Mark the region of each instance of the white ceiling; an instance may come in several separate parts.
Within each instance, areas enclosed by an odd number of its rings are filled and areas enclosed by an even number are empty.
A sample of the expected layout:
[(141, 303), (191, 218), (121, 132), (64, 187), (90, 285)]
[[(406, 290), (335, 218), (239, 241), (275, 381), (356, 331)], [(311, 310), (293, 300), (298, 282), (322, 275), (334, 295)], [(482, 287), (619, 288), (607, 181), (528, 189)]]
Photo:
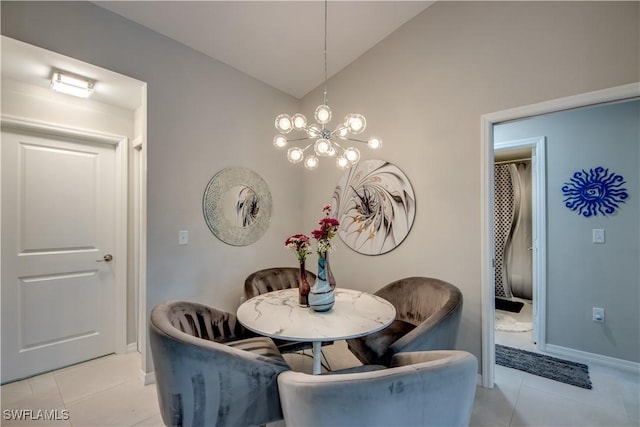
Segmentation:
[[(324, 81), (324, 2), (320, 1), (93, 1), (98, 5), (184, 44), (297, 98), (301, 98)], [(435, 1), (342, 1), (332, 0), (328, 2), (327, 37), (328, 77), (341, 70), (405, 23), (431, 5)]]
[[(229, 65), (299, 99), (324, 81), (324, 3), (320, 1), (100, 1), (95, 3)], [(328, 76), (335, 74), (413, 17), (431, 5), (434, 1), (346, 1), (330, 0), (328, 4)], [(92, 100), (132, 110), (139, 106), (144, 83), (108, 70), (34, 46), (1, 36), (1, 76), (41, 87), (48, 87), (53, 67), (97, 80)]]

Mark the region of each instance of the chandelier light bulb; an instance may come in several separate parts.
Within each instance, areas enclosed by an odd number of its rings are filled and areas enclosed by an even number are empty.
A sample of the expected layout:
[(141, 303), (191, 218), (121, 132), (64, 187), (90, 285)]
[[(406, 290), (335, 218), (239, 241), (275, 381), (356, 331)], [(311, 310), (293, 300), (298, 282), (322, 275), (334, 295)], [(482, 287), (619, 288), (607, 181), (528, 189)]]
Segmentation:
[(304, 164), (307, 169), (309, 170), (313, 170), (317, 168), (319, 163), (319, 161), (318, 157), (314, 156), (309, 156), (304, 160)]
[(365, 130), (366, 126), (366, 121), (363, 115), (354, 113), (353, 113), (346, 116), (345, 120), (345, 124), (353, 134), (360, 134)]
[(325, 124), (329, 122), (330, 121), (332, 116), (331, 109), (326, 105), (321, 105), (316, 108), (314, 116), (317, 122), (321, 124)]
[(343, 170), (347, 169), (350, 165), (349, 161), (347, 159), (344, 155), (341, 155), (336, 158), (336, 165), (339, 169)]
[(381, 139), (374, 137), (373, 137), (368, 140), (368, 147), (374, 150), (378, 149), (382, 146), (382, 142)]
[(320, 137), (321, 133), (321, 129), (319, 125), (317, 124), (311, 124), (307, 129), (307, 134), (308, 138), (313, 139)]
[(343, 139), (347, 138), (349, 134), (349, 129), (347, 126), (343, 125), (342, 125), (334, 131), (334, 134)]
[(296, 113), (292, 118), (292, 125), (295, 130), (303, 130), (306, 128), (307, 122), (306, 118), (303, 114), (299, 113)]
[(337, 153), (333, 144), (331, 144), (329, 151), (327, 154), (328, 157), (334, 157)]
[(281, 114), (276, 117), (275, 124), (276, 129), (282, 133), (289, 133), (293, 128), (293, 126), (291, 118), (288, 114)]
[(280, 149), (284, 148), (287, 144), (288, 143), (287, 138), (283, 135), (280, 134), (275, 136), (273, 140), (273, 144), (276, 148)]
[(302, 161), (303, 159), (303, 151), (301, 148), (297, 147), (293, 147), (288, 150), (287, 155), (288, 160), (292, 163), (298, 163)]
[(328, 156), (331, 149), (331, 143), (328, 139), (320, 138), (322, 139), (318, 139), (314, 145), (314, 150), (318, 156)]
[(353, 164), (358, 162), (360, 158), (360, 153), (358, 149), (354, 147), (350, 147), (345, 150), (344, 154), (345, 158), (349, 161), (349, 163)]

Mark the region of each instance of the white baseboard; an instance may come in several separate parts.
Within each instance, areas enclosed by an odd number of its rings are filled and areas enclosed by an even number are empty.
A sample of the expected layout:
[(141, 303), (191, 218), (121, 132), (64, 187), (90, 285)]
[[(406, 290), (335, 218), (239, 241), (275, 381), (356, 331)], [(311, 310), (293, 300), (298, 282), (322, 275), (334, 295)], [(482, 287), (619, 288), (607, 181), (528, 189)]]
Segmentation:
[(139, 375), (144, 385), (154, 384), (156, 382), (155, 375), (155, 371), (147, 373), (145, 373), (141, 368), (139, 371)]
[(126, 349), (126, 353), (131, 353), (137, 351), (138, 351), (137, 344), (138, 343), (135, 342), (127, 344)]
[(478, 373), (477, 376), (477, 386), (482, 386), (482, 374)]
[(636, 374), (640, 374), (640, 363), (615, 358), (598, 354), (586, 352), (550, 344), (546, 344), (545, 348), (545, 352), (571, 359), (573, 361), (579, 362), (587, 364), (593, 363), (628, 372), (632, 372)]

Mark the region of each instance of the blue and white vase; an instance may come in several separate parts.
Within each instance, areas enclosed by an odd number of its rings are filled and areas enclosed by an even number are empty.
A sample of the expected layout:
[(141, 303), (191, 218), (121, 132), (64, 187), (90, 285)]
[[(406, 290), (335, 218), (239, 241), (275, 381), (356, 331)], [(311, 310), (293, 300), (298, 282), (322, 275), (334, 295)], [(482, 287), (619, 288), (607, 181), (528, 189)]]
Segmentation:
[(318, 263), (318, 273), (315, 282), (308, 295), (308, 303), (311, 308), (316, 311), (321, 312), (329, 311), (333, 306), (335, 302), (335, 298), (334, 291), (327, 280), (327, 265), (326, 254), (319, 254)]

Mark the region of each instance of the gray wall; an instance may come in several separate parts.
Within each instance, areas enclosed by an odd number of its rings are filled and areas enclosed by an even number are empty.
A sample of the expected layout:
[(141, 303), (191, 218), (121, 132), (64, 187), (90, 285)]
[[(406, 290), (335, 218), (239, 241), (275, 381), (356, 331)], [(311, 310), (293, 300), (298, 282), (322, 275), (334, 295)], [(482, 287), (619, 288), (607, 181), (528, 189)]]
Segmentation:
[[(175, 298), (198, 300), (233, 312), (238, 306), (244, 279), (252, 271), (274, 265), (295, 265), (295, 260), (284, 248), (284, 238), (301, 220), (302, 171), (283, 167), (281, 153), (274, 150), (271, 141), (274, 135), (273, 120), (279, 112), (295, 110), (298, 101), (221, 63), (88, 2), (2, 2), (2, 34), (127, 75), (148, 83), (147, 130), (148, 181), (147, 310), (162, 301)], [(239, 165), (251, 168), (261, 175), (271, 189), (273, 200), (273, 220), (265, 235), (254, 245), (234, 248), (218, 240), (207, 228), (202, 212), (202, 196), (209, 179), (222, 168)], [(178, 230), (190, 230), (189, 245), (177, 246)], [(145, 369), (152, 370), (148, 352)]]
[[(373, 291), (393, 279), (414, 275), (438, 277), (460, 286), (465, 302), (459, 346), (481, 357), (481, 323), (480, 116), (486, 113), (628, 83), (639, 80), (638, 2), (531, 2), (444, 2), (435, 4), (370, 50), (329, 81), (329, 99), (336, 118), (357, 110), (367, 116), (369, 129), (384, 139), (385, 147), (374, 156), (396, 163), (412, 181), (417, 199), (417, 215), (413, 229), (401, 247), (383, 256), (369, 257), (356, 254), (338, 242), (332, 266), (340, 286)], [(275, 113), (300, 110), (310, 116), (322, 97), (318, 89), (299, 102), (198, 53), (88, 3), (60, 3), (2, 2), (2, 33), (148, 82), (148, 307), (172, 297), (199, 299), (230, 310), (237, 306), (241, 282), (249, 271), (268, 266), (296, 264), (291, 254), (279, 249), (288, 234), (312, 230), (341, 173), (325, 161), (313, 174), (290, 164), (271, 146)], [(201, 216), (200, 200), (208, 179), (219, 169), (233, 165), (248, 166), (264, 176), (274, 195), (274, 219), (266, 235), (254, 245), (238, 248), (225, 245), (210, 234)], [(192, 230), (189, 247), (176, 246), (178, 229)]]
[[(640, 77), (638, 2), (445, 2), (437, 3), (396, 31), (328, 82), (329, 98), (335, 118), (356, 110), (367, 117), (367, 135), (376, 134), (384, 140), (383, 150), (375, 154), (362, 148), (364, 158), (381, 158), (392, 162), (402, 169), (413, 185), (417, 203), (415, 223), (408, 237), (398, 248), (382, 256), (363, 256), (340, 244), (332, 256), (332, 269), (340, 284), (364, 290), (374, 290), (397, 278), (420, 275), (440, 278), (461, 287), (465, 301), (458, 347), (481, 355), (481, 202), (480, 117), (485, 114), (638, 81)], [(330, 163), (324, 162), (316, 172), (305, 174), (305, 231), (313, 227), (323, 204), (330, 200), (333, 188), (341, 175)], [(303, 113), (311, 113), (322, 98), (318, 90), (303, 99)]]
[[(629, 102), (562, 112), (494, 126), (494, 141), (501, 142), (539, 136), (547, 136), (547, 240), (548, 244), (546, 333), (547, 343), (640, 363), (640, 316), (638, 308), (640, 301), (640, 101)], [(624, 177), (629, 198), (613, 215), (586, 218), (564, 207), (562, 188), (575, 171), (588, 170), (601, 166)], [(601, 307), (605, 309), (606, 320), (605, 324), (592, 322), (592, 307)], [(605, 229), (606, 244), (592, 244), (592, 232), (594, 228)]]

